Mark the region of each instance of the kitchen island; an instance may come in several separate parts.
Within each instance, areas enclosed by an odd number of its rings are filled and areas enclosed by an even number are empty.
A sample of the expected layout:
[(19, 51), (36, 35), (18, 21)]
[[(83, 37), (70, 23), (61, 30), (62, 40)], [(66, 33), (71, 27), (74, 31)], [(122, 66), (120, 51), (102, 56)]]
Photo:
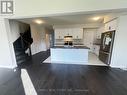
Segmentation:
[(69, 63), (74, 64), (83, 64), (88, 63), (88, 54), (89, 48), (85, 46), (79, 46), (69, 47), (59, 46), (55, 46), (51, 48), (51, 62), (62, 63), (67, 63), (71, 64)]

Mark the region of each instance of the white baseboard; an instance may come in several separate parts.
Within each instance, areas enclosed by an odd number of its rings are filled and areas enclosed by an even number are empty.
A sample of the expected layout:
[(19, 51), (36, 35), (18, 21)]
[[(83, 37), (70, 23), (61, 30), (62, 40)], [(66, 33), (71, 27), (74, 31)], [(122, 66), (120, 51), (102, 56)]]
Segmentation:
[(0, 68), (2, 68), (13, 69), (17, 67), (18, 66), (1, 66), (0, 64)]
[(126, 69), (127, 71), (127, 67), (123, 66), (118, 66), (110, 65), (110, 67), (115, 68)]

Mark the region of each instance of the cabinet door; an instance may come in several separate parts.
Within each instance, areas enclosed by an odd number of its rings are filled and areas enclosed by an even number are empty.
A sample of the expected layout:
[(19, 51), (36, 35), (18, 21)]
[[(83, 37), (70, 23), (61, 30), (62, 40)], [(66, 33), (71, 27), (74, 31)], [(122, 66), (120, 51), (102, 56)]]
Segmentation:
[(73, 36), (73, 29), (69, 28), (68, 31), (69, 36)]
[(69, 28), (71, 29), (68, 29), (69, 36), (72, 36), (74, 39), (73, 31), (74, 33), (74, 29), (73, 28)]
[(60, 39), (64, 39), (64, 30), (62, 29), (60, 29), (59, 33)]
[(82, 39), (83, 37), (83, 29), (78, 29), (78, 36), (77, 34), (78, 39)]
[(104, 26), (101, 26), (100, 28), (96, 30), (96, 39), (101, 39), (101, 35), (104, 31)]
[(73, 33), (71, 28), (65, 28), (67, 29), (63, 29), (63, 33), (65, 34), (62, 35), (67, 36), (73, 36)]
[(117, 26), (117, 19), (114, 20), (109, 22), (105, 24), (105, 31), (109, 31), (116, 30)]
[(59, 39), (60, 38), (59, 35), (59, 29), (55, 29), (55, 39)]
[(83, 37), (83, 29), (78, 28), (74, 28), (76, 29), (73, 29), (72, 33), (73, 31), (73, 38), (76, 39), (82, 39)]
[(64, 37), (62, 29), (55, 29), (55, 39), (63, 39)]
[(63, 35), (65, 36), (69, 36), (69, 32), (68, 29), (62, 29), (63, 31)]

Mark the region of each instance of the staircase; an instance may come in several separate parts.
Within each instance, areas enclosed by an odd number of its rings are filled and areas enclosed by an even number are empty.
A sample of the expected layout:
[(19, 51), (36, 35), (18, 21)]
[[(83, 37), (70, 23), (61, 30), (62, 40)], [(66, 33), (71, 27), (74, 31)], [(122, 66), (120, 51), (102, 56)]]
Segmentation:
[(29, 59), (30, 57), (27, 53), (26, 54), (24, 50), (16, 50), (15, 53), (17, 65), (19, 65), (23, 63)]
[[(31, 48), (30, 47), (33, 41), (33, 40), (29, 34), (28, 32), (30, 31), (23, 33), (21, 33), (19, 38), (13, 43), (14, 47), (15, 54), (17, 63), (17, 65), (20, 65), (24, 63), (29, 59), (31, 58)], [(26, 52), (27, 48), (29, 50), (29, 54), (27, 53)]]

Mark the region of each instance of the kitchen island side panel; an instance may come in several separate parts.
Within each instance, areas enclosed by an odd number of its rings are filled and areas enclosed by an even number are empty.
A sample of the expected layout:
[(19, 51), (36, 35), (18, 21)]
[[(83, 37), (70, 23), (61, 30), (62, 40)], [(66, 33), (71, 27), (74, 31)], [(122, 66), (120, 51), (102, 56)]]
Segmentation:
[(60, 48), (51, 48), (51, 61), (54, 62), (60, 62), (65, 63), (63, 62), (70, 63), (78, 63), (76, 64), (81, 63), (87, 63), (88, 61), (88, 49), (66, 49), (62, 48), (64, 49)]

